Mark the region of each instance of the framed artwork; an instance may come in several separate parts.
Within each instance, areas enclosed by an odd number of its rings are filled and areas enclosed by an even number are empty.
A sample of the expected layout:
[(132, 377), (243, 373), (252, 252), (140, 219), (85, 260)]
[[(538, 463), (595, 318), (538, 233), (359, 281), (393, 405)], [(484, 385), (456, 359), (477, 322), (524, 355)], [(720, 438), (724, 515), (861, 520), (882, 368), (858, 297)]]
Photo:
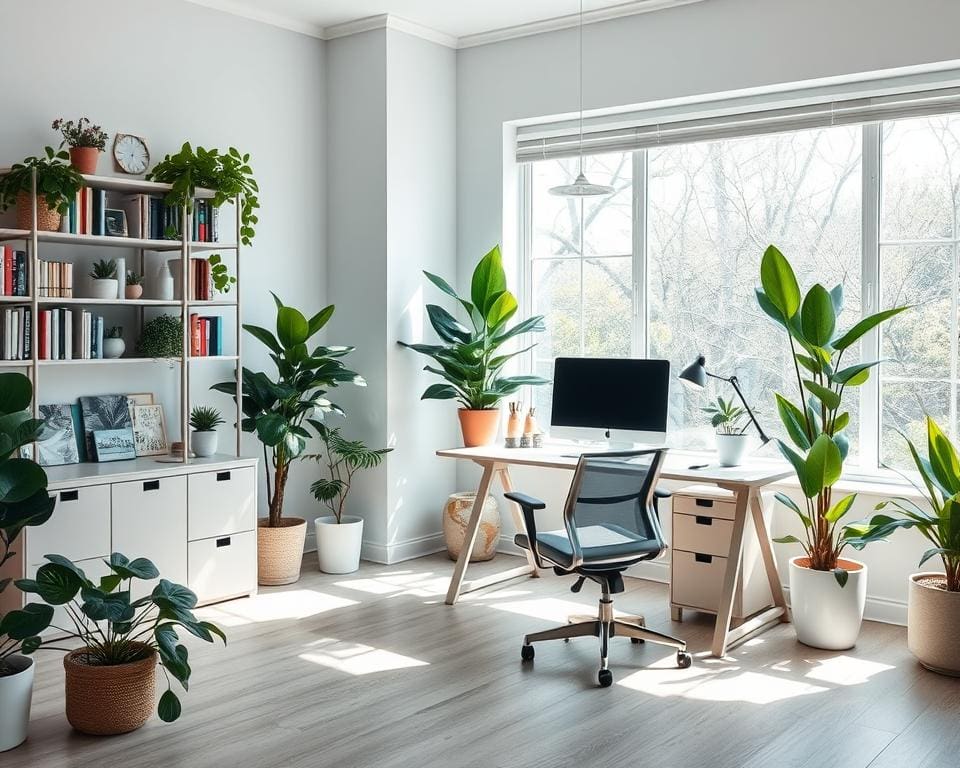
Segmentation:
[(129, 412), (131, 423), (135, 423), (135, 416), (134, 407), (140, 405), (153, 405), (155, 402), (154, 393), (133, 393), (125, 395), (128, 400)]
[(128, 234), (128, 229), (126, 215), (125, 211), (120, 209), (106, 209), (104, 213), (104, 234), (111, 236), (119, 236), (126, 237)]
[(83, 428), (88, 455), (98, 461), (93, 435), (95, 431), (126, 429), (132, 430), (133, 426), (128, 401), (127, 395), (100, 395), (96, 396), (83, 396), (79, 398), (83, 424)]
[(137, 456), (144, 456), (167, 455), (168, 449), (162, 405), (135, 405), (134, 410), (134, 424), (135, 450)]
[(98, 462), (104, 462), (134, 459), (136, 458), (134, 433), (131, 427), (126, 428), (94, 430), (93, 435), (94, 450)]
[(71, 404), (49, 404), (39, 406), (39, 415), (45, 422), (37, 441), (38, 463), (42, 466), (52, 466), (79, 463), (80, 459)]

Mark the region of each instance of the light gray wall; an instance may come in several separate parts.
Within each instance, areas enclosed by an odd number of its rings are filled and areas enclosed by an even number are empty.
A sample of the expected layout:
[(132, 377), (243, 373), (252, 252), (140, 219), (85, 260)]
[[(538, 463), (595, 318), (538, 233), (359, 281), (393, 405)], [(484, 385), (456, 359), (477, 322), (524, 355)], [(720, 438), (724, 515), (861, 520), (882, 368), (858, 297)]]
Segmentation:
[[(95, 3), (0, 0), (5, 65), (1, 69), (0, 165), (8, 165), (56, 141), (49, 124), (56, 117), (87, 116), (109, 131), (145, 136), (154, 163), (186, 142), (224, 149), (232, 145), (251, 154), (251, 163), (261, 188), (262, 209), (254, 245), (243, 252), (243, 321), (270, 327), (276, 311), (267, 289), (272, 289), (288, 303), (313, 313), (326, 301), (324, 42), (177, 0), (99, 0)], [(43, 370), (42, 402), (66, 402), (82, 394), (153, 391), (161, 395), (168, 419), (176, 414), (177, 373), (160, 366), (124, 366), (121, 380), (116, 368), (105, 371), (82, 367)], [(226, 396), (205, 392), (211, 382), (229, 377), (230, 368), (210, 363), (194, 380), (194, 398), (229, 411), (233, 404)], [(307, 495), (308, 473), (296, 468), (287, 495), (288, 514), (308, 514), (315, 504)], [(243, 349), (247, 365), (268, 370), (269, 359), (249, 337)], [(259, 455), (259, 443), (245, 435), (245, 453)], [(100, 173), (113, 173), (111, 157), (101, 156)], [(233, 433), (226, 429), (220, 436), (229, 450)], [(112, 249), (96, 258), (133, 253)], [(57, 258), (52, 247), (44, 249), (40, 257)]]

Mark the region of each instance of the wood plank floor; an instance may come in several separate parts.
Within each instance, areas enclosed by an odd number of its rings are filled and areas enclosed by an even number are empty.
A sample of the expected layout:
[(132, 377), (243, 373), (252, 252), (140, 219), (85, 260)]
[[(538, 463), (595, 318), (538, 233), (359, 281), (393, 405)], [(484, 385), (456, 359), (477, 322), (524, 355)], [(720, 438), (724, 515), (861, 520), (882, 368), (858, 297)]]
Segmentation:
[[(840, 654), (817, 651), (797, 644), (790, 625), (781, 625), (716, 660), (707, 655), (712, 619), (694, 615), (680, 625), (670, 622), (665, 585), (627, 579), (628, 592), (615, 598), (620, 612), (646, 614), (648, 625), (685, 637), (697, 658), (689, 670), (676, 670), (670, 649), (615, 639), (610, 657), (616, 684), (607, 690), (595, 687), (598, 653), (594, 638), (538, 645), (535, 663), (520, 663), (521, 635), (559, 623), (569, 614), (594, 609), (597, 589), (569, 593), (570, 577), (524, 580), (468, 597), (453, 608), (442, 603), (452, 562), (439, 555), (391, 566), (364, 564), (359, 573), (338, 577), (319, 575), (308, 555), (300, 583), (202, 611), (225, 628), (231, 641), (226, 649), (190, 641), (193, 680), (181, 720), (169, 726), (154, 718), (138, 732), (113, 738), (90, 738), (72, 732), (63, 716), (63, 672), (56, 653), (40, 657), (29, 740), (20, 749), (0, 755), (2, 768), (171, 767), (209, 768), (414, 766), (491, 767), (660, 765), (669, 768), (947, 768), (960, 767), (960, 681), (925, 672), (908, 653), (904, 628), (866, 622), (857, 649)], [(472, 577), (511, 566), (514, 560), (500, 555), (494, 562), (471, 567)]]

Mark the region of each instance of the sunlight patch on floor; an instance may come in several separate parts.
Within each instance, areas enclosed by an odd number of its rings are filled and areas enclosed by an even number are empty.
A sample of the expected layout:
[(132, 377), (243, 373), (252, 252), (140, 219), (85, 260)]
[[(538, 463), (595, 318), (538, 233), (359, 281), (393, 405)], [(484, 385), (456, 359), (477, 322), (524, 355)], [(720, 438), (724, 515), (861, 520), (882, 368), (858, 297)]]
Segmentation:
[(896, 668), (893, 666), (845, 655), (841, 655), (830, 658), (811, 662), (817, 664), (804, 676), (808, 678), (838, 685), (855, 685), (868, 682), (872, 676)]
[(200, 617), (226, 627), (232, 627), (278, 620), (302, 619), (325, 612), (359, 604), (360, 602), (311, 590), (301, 590), (267, 593), (197, 609), (196, 613)]
[(345, 589), (361, 591), (370, 594), (398, 596), (405, 595), (419, 597), (434, 597), (446, 593), (449, 577), (436, 575), (433, 571), (423, 572), (417, 572), (407, 571), (395, 573), (385, 573), (366, 578), (351, 579), (335, 582), (335, 586)]
[(304, 660), (356, 676), (407, 668), (427, 666), (427, 662), (385, 650), (361, 644), (329, 638), (325, 638), (309, 643), (307, 652), (299, 654), (299, 658)]
[[(598, 612), (597, 602), (582, 603), (556, 598), (532, 598), (523, 600), (517, 600), (495, 604), (487, 604), (492, 608), (517, 614), (559, 623), (565, 623), (570, 616), (589, 616), (596, 617)], [(491, 599), (512, 596), (512, 594), (502, 591), (489, 595)], [(614, 610), (614, 617), (628, 617), (636, 615), (625, 611)]]

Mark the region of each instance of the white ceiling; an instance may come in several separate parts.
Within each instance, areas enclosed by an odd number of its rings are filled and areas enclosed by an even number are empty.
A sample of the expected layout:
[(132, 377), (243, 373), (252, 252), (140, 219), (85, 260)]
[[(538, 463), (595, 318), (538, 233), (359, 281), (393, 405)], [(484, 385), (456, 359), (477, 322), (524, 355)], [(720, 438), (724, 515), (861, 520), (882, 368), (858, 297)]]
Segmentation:
[[(198, 4), (321, 37), (336, 37), (343, 33), (337, 27), (371, 17), (387, 15), (440, 33), (449, 38), (451, 44), (485, 42), (479, 38), (490, 32), (503, 30), (506, 38), (545, 30), (570, 26), (576, 22), (579, 0), (269, 0), (189, 0)], [(584, 0), (585, 22), (635, 14), (700, 0)], [(478, 36), (476, 42), (469, 39)]]

